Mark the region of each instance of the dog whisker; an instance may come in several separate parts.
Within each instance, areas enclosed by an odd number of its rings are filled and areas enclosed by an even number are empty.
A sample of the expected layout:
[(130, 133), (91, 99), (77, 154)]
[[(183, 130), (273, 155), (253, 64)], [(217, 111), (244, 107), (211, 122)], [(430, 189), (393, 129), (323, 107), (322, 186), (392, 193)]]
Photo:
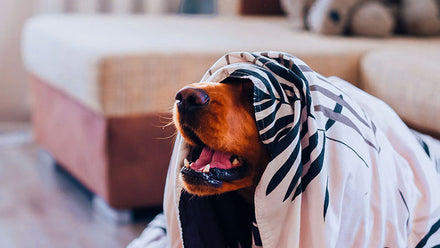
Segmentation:
[(160, 121), (162, 125), (153, 124), (152, 126), (164, 129), (165, 128), (169, 127), (170, 126), (174, 126), (174, 122), (171, 117), (170, 119), (165, 121), (163, 120)]
[(156, 137), (156, 139), (161, 140), (165, 140), (173, 138), (174, 140), (172, 141), (175, 141), (175, 139), (177, 135), (177, 131), (175, 130), (171, 135), (164, 137)]

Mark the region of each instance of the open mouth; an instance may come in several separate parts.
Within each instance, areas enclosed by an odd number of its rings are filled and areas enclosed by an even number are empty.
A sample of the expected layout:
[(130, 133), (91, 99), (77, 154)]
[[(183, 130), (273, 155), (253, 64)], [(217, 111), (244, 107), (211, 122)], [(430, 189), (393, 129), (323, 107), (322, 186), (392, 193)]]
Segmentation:
[(248, 171), (248, 165), (243, 158), (235, 155), (214, 150), (204, 144), (203, 146), (191, 147), (188, 158), (184, 159), (183, 165), (181, 172), (186, 182), (194, 184), (203, 184), (215, 187), (221, 187), (223, 183), (241, 179), (245, 177)]

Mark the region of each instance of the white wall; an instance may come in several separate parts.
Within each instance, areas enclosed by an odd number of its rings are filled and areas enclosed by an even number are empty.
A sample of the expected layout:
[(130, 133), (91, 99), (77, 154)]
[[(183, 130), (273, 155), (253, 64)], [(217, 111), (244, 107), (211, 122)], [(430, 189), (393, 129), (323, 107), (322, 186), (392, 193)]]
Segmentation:
[(34, 4), (34, 0), (0, 0), (0, 121), (21, 121), (29, 119), (29, 94), (26, 73), (21, 61), (20, 46), (20, 38), (22, 26), (24, 22), (33, 12)]

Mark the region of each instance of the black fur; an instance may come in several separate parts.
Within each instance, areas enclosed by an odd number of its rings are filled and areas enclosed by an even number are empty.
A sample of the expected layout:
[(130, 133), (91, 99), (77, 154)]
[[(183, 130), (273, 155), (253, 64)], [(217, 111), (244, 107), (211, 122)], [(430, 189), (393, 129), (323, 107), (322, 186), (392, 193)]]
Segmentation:
[(182, 230), (183, 242), (185, 247), (198, 248), (206, 247), (213, 248), (223, 248), (227, 247), (236, 248), (240, 246), (246, 248), (252, 246), (252, 238), (251, 231), (252, 229), (253, 207), (236, 192), (230, 192), (219, 195), (201, 197), (195, 196), (183, 191), (180, 198), (179, 207), (179, 214)]

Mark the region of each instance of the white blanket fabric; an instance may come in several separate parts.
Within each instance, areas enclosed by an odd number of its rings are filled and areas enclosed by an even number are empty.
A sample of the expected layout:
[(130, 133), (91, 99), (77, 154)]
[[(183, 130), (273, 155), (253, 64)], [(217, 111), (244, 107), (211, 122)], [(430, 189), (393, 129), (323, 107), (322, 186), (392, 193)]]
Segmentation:
[[(440, 244), (440, 177), (436, 169), (437, 151), (430, 140), (425, 143), (426, 137), (414, 134), (386, 104), (338, 78), (325, 78), (312, 70), (302, 61), (293, 56), (278, 52), (249, 53), (229, 53), (215, 63), (201, 80), (219, 82), (228, 77), (249, 78), (255, 85), (254, 99), (255, 116), (261, 139), (270, 153), (271, 159), (257, 187), (255, 194), (255, 221), (253, 231), (253, 246), (276, 247), (431, 247)], [(183, 160), (187, 153), (184, 140), (179, 135), (176, 141), (167, 181), (164, 206), (170, 247), (182, 247), (182, 240), (179, 209), (182, 188), (177, 179)]]
[(164, 248), (168, 247), (169, 242), (166, 236), (166, 222), (165, 217), (162, 212), (156, 216), (148, 225), (138, 238), (129, 243), (126, 248)]

